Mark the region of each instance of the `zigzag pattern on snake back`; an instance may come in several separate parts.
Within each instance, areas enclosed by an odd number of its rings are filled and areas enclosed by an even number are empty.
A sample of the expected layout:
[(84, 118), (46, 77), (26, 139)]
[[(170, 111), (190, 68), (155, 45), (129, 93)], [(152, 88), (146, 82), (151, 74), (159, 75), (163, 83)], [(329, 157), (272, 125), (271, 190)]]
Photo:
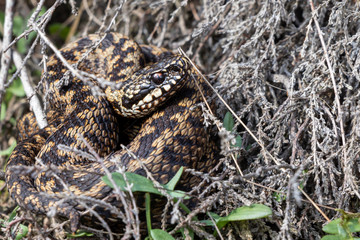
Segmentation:
[[(176, 55), (165, 49), (145, 45), (140, 46), (135, 42), (117, 33), (107, 33), (102, 40), (100, 35), (93, 35), (79, 40), (61, 49), (61, 53), (70, 64), (75, 64), (81, 59), (78, 69), (91, 73), (105, 80), (101, 85), (95, 81), (85, 82), (70, 75), (66, 76), (67, 68), (53, 55), (47, 64), (47, 74), (43, 86), (48, 89), (47, 98), (50, 108), (47, 114), (49, 125), (41, 130), (36, 127), (31, 115), (26, 115), (19, 123), (21, 140), (11, 155), (6, 168), (6, 181), (10, 194), (22, 208), (41, 214), (46, 214), (52, 207), (56, 207), (57, 214), (70, 219), (72, 232), (77, 229), (80, 217), (79, 212), (82, 208), (74, 201), (61, 201), (61, 193), (87, 196), (102, 199), (111, 193), (111, 189), (100, 180), (105, 171), (100, 163), (77, 153), (81, 151), (87, 153), (93, 151), (104, 159), (103, 163), (112, 173), (121, 165), (128, 171), (146, 175), (139, 163), (139, 159), (160, 183), (165, 183), (172, 178), (181, 166), (207, 172), (216, 164), (215, 153), (206, 130), (203, 125), (202, 111), (198, 104), (203, 101), (195, 80), (204, 91), (204, 85), (186, 58)], [(200, 181), (197, 177), (184, 173), (179, 184), (181, 189), (188, 190)], [(35, 171), (30, 174), (19, 174), (18, 166), (41, 166), (47, 166), (46, 170)], [(131, 129), (135, 120), (140, 127), (136, 134), (129, 134), (123, 129)], [(124, 150), (119, 150), (122, 143), (128, 143), (127, 147), (138, 159), (134, 159)], [(93, 93), (93, 86), (103, 90), (103, 94)], [(77, 151), (70, 151), (59, 146), (66, 146)], [(98, 43), (93, 51), (88, 50)], [(82, 59), (84, 53), (89, 55)]]

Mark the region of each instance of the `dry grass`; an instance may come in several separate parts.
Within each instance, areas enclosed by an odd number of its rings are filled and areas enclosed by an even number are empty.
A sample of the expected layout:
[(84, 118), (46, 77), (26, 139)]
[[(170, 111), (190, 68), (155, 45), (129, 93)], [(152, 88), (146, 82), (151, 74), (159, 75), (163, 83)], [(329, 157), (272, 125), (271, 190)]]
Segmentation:
[[(251, 221), (247, 224), (235, 224), (222, 231), (224, 238), (236, 239), (240, 236), (245, 239), (275, 238), (282, 239), (317, 239), (324, 235), (321, 228), (328, 218), (340, 217), (334, 208), (339, 208), (352, 212), (357, 212), (360, 193), (357, 184), (359, 180), (359, 131), (360, 115), (359, 72), (360, 14), (358, 1), (242, 1), (238, 0), (188, 1), (165, 1), (135, 0), (119, 5), (116, 1), (106, 4), (100, 1), (85, 1), (81, 4), (60, 4), (42, 25), (37, 23), (30, 24), (28, 29), (39, 30), (58, 22), (71, 28), (66, 41), (95, 32), (109, 30), (123, 33), (142, 43), (148, 43), (176, 50), (179, 46), (200, 67), (219, 94), (247, 127), (237, 124), (232, 134), (221, 134), (224, 157), (222, 179), (211, 179), (217, 193), (204, 199), (204, 204), (220, 215), (228, 214), (233, 208), (252, 203), (262, 203), (274, 210), (272, 219)], [(10, 118), (17, 119), (27, 108), (26, 101), (15, 99), (8, 103), (5, 120), (1, 122), (0, 148), (5, 149), (12, 144), (15, 134)], [(29, 73), (36, 69), (41, 70), (41, 45), (37, 44), (25, 67)], [(15, 8), (15, 15), (26, 17), (37, 5), (18, 3)], [(216, 101), (216, 116), (221, 120), (228, 109), (215, 93), (211, 98)], [(242, 148), (230, 152), (227, 147), (234, 134), (242, 137)], [(298, 185), (316, 203), (321, 205), (322, 214), (299, 192)], [(65, 43), (59, 36), (47, 34), (49, 39), (60, 47)], [(232, 153), (236, 153), (240, 171), (235, 164)], [(37, 83), (40, 76), (32, 76), (32, 81)], [(200, 237), (210, 237), (199, 230)], [(2, 201), (7, 192), (3, 189), (1, 197)], [(1, 164), (5, 165), (5, 157), (1, 157)], [(48, 10), (53, 4), (46, 4)], [(4, 219), (7, 213), (3, 208)]]

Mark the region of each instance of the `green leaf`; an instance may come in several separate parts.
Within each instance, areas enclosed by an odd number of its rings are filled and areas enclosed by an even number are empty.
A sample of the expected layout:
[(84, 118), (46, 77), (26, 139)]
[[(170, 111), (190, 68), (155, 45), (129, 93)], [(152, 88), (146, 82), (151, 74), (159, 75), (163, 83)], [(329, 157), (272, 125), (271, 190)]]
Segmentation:
[[(209, 212), (209, 213), (214, 220), (216, 224), (221, 217), (217, 214), (212, 212), (211, 212)], [(206, 224), (206, 226), (214, 226), (214, 224), (212, 220), (210, 218), (209, 220), (205, 220), (199, 221)]]
[(180, 178), (183, 172), (183, 167), (180, 167), (180, 168), (177, 172), (175, 176), (166, 184), (164, 185), (166, 189), (170, 190), (174, 190), (176, 185)]
[(11, 117), (9, 121), (13, 126), (16, 126), (17, 122), (16, 122), (15, 118)]
[[(229, 215), (224, 217), (220, 217), (219, 215), (210, 212), (211, 217), (214, 219), (217, 225), (220, 229), (224, 227), (228, 222), (235, 221), (239, 221), (257, 219), (266, 217), (271, 216), (272, 212), (270, 208), (264, 205), (260, 204), (253, 204), (249, 206), (244, 206), (236, 209), (232, 211)], [(208, 226), (214, 226), (214, 222), (209, 219), (210, 220), (206, 220), (200, 221)]]
[(249, 220), (262, 218), (270, 216), (272, 212), (270, 208), (264, 205), (260, 204), (253, 204), (249, 206), (244, 206), (236, 209), (229, 214), (228, 216), (222, 217), (218, 219), (217, 224), (219, 228), (221, 228), (225, 226), (228, 222), (235, 221)]
[(323, 240), (350, 240), (348, 239), (355, 240), (360, 240), (360, 238), (347, 237), (343, 237), (339, 235), (325, 235), (325, 236), (320, 239)]
[(52, 23), (48, 28), (50, 35), (55, 35), (59, 36), (62, 40), (66, 40), (68, 34), (70, 30), (70, 27), (63, 25), (65, 24), (59, 23)]
[(28, 50), (28, 47), (36, 36), (36, 33), (34, 32), (30, 32), (27, 37), (28, 38), (23, 38), (19, 39), (19, 41), (17, 43), (17, 49), (21, 54), (25, 54)]
[(148, 231), (148, 235), (151, 235), (152, 226), (151, 221), (151, 202), (150, 195), (149, 193), (145, 193), (145, 202), (146, 218), (147, 227)]
[(6, 111), (7, 107), (4, 101), (3, 103), (2, 101), (1, 105), (0, 120), (1, 121), (3, 121), (5, 119), (6, 115)]
[[(20, 16), (15, 16), (13, 20), (13, 32), (15, 36), (19, 36), (20, 35), (24, 32), (26, 25), (26, 23), (35, 10), (35, 8), (26, 18), (26, 19)], [(18, 51), (22, 54), (26, 53), (28, 50), (28, 46), (33, 40), (36, 36), (36, 32), (30, 32), (27, 36), (26, 38), (22, 38), (18, 40), (16, 44), (17, 48)], [(38, 16), (39, 16), (43, 15), (46, 11), (46, 10), (43, 6), (40, 11)], [(1, 19), (1, 14), (0, 17)]]
[(272, 214), (272, 213), (271, 209), (267, 206), (260, 204), (253, 204), (249, 206), (243, 206), (232, 211), (228, 216), (220, 218), (219, 221), (234, 221), (247, 220), (263, 218), (268, 216)]
[(353, 218), (348, 220), (344, 220), (340, 218), (338, 218), (325, 225), (322, 229), (324, 232), (332, 234), (349, 235), (348, 232), (350, 233), (359, 232), (360, 230), (360, 226), (359, 219), (357, 218)]
[(19, 240), (26, 237), (28, 233), (28, 227), (22, 224), (19, 225), (20, 229), (17, 235), (16, 236), (15, 240)]
[(332, 234), (338, 234), (339, 232), (339, 228), (344, 228), (341, 225), (342, 219), (338, 218), (339, 219), (336, 219), (325, 225), (322, 229), (324, 232)]
[(11, 93), (18, 97), (24, 97), (26, 95), (22, 84), (20, 79), (18, 77), (17, 80), (16, 78), (12, 84), (11, 84), (7, 90), (7, 92)]
[(236, 138), (236, 142), (234, 146), (235, 147), (241, 148), (242, 144), (242, 140), (241, 136), (237, 135), (239, 136), (236, 136), (235, 140)]
[(218, 214), (211, 212), (209, 212), (209, 213), (214, 220), (217, 221), (221, 218)]
[(175, 238), (174, 238), (168, 233), (160, 229), (153, 229), (149, 232), (151, 232), (151, 237), (155, 240), (175, 240)]
[(321, 240), (343, 240), (343, 238), (338, 235), (327, 235), (323, 237), (322, 236)]
[[(46, 12), (46, 8), (43, 6), (40, 11), (38, 16), (40, 17)], [(32, 14), (35, 10), (35, 9), (32, 11), (30, 17)]]
[(183, 191), (177, 190), (173, 190), (175, 191), (168, 190), (168, 194), (173, 197), (176, 198), (190, 199), (192, 197), (185, 195), (187, 194)]
[(8, 71), (9, 74), (12, 74), (16, 72), (16, 66), (12, 64)]
[(360, 226), (359, 219), (357, 218), (354, 218), (350, 219), (350, 220), (346, 222), (346, 224), (351, 233), (358, 232), (360, 232)]
[[(26, 236), (28, 233), (28, 227), (22, 224), (19, 225), (20, 228), (17, 234), (15, 239), (18, 240), (22, 239), (22, 238), (26, 237)], [(9, 223), (14, 220), (17, 214), (17, 210), (19, 209), (19, 206), (15, 207), (14, 209), (9, 216), (8, 220), (6, 221)]]
[(0, 151), (0, 156), (9, 156), (12, 152), (16, 146), (17, 142), (15, 140), (7, 149), (3, 150)]
[[(26, 24), (26, 20), (20, 16), (15, 16), (13, 20), (13, 32), (15, 36), (17, 36), (21, 35), (24, 31)], [(18, 52), (19, 52), (22, 54), (26, 53), (27, 51), (27, 43), (30, 41), (24, 38), (22, 38), (18, 40), (16, 44)]]
[(188, 231), (187, 235), (185, 233), (185, 228), (180, 228), (178, 232), (180, 231), (182, 235), (182, 239), (188, 239), (187, 236), (191, 236), (190, 237), (190, 239), (194, 240), (194, 231), (190, 228), (186, 228)]
[[(162, 195), (154, 186), (151, 180), (147, 179), (147, 178), (137, 174), (129, 172), (126, 172), (125, 174), (128, 181), (128, 183), (133, 185), (131, 189), (132, 192), (147, 192)], [(124, 179), (123, 175), (117, 172), (115, 172), (111, 174), (114, 181), (117, 186), (123, 191), (127, 191), (126, 189), (127, 185)], [(103, 179), (104, 182), (111, 187), (114, 188), (107, 176), (104, 176)]]
[[(129, 172), (126, 172), (125, 174), (129, 184), (132, 185), (131, 191), (134, 192), (147, 192), (163, 196), (163, 194), (156, 188), (155, 187), (152, 181), (148, 179), (147, 178), (137, 174)], [(112, 177), (116, 185), (123, 191), (129, 191), (126, 189), (127, 185), (122, 174), (115, 172), (113, 174), (112, 172)], [(177, 191), (179, 190), (173, 191), (167, 189), (165, 185), (160, 185), (163, 186), (165, 190), (167, 190), (168, 194), (175, 198), (183, 198), (187, 199), (190, 197), (186, 197), (186, 194), (182, 191)], [(113, 188), (113, 186), (107, 176), (105, 176), (101, 179), (109, 186)], [(176, 176), (178, 175), (177, 173)]]
[(274, 191), (273, 196), (276, 200), (276, 201), (280, 202), (285, 200), (286, 199), (286, 195), (282, 193), (275, 192)]
[(0, 22), (3, 26), (4, 24), (4, 20), (5, 16), (4, 12), (0, 11)]
[(25, 38), (21, 38), (21, 40), (20, 38), (16, 44), (16, 47), (19, 53), (23, 54), (27, 52), (27, 40)]
[(67, 237), (70, 238), (75, 238), (86, 237), (90, 237), (95, 235), (92, 233), (87, 232), (84, 230), (79, 230), (74, 234), (67, 234)]
[(11, 222), (15, 217), (17, 213), (17, 211), (19, 208), (19, 206), (15, 207), (13, 211), (11, 213), (9, 217), (8, 222)]
[(20, 16), (14, 16), (13, 21), (13, 31), (14, 35), (18, 36), (23, 33), (24, 28), (26, 25), (25, 20)]
[(232, 131), (232, 130), (234, 126), (234, 120), (231, 113), (230, 112), (226, 112), (223, 122), (223, 124), (226, 130), (231, 131)]

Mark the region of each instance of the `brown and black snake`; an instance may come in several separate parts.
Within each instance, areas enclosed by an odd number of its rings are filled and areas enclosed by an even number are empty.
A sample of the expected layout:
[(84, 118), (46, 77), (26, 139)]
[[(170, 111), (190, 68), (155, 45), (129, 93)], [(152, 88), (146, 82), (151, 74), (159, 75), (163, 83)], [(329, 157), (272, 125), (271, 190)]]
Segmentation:
[[(58, 215), (70, 219), (72, 231), (77, 229), (80, 217), (78, 204), (73, 200), (60, 201), (63, 195), (84, 196), (102, 199), (113, 191), (100, 179), (104, 174), (104, 166), (112, 173), (122, 166), (128, 171), (146, 176), (141, 161), (158, 182), (167, 183), (182, 166), (204, 172), (209, 171), (217, 161), (215, 151), (204, 124), (203, 114), (199, 104), (203, 101), (200, 90), (206, 93), (204, 84), (188, 60), (165, 49), (146, 45), (140, 45), (126, 37), (116, 33), (108, 33), (103, 36), (93, 35), (75, 41), (60, 50), (67, 62), (74, 65), (80, 70), (95, 75), (98, 80), (84, 81), (72, 75), (64, 65), (56, 56), (52, 56), (47, 64), (47, 71), (44, 77), (44, 86), (49, 107), (47, 114), (49, 125), (42, 130), (37, 127), (32, 115), (26, 115), (19, 122), (20, 141), (11, 155), (6, 168), (6, 182), (12, 198), (23, 208), (39, 214), (47, 214), (54, 206)], [(180, 180), (179, 189), (188, 190), (199, 182), (198, 178), (186, 172)], [(127, 150), (120, 148), (120, 144), (127, 144)], [(102, 163), (96, 159), (95, 155), (103, 159)], [(129, 155), (128, 151), (135, 155), (136, 159)], [(29, 171), (23, 169), (27, 166), (31, 167)]]

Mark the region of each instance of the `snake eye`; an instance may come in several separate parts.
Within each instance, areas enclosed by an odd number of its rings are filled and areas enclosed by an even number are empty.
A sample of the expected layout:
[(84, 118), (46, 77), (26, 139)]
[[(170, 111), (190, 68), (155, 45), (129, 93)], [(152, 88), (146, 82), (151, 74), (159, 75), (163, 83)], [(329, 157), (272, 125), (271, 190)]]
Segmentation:
[(152, 81), (156, 84), (160, 84), (164, 82), (163, 81), (165, 80), (165, 75), (163, 73), (160, 72), (152, 74), (151, 79), (152, 77)]

